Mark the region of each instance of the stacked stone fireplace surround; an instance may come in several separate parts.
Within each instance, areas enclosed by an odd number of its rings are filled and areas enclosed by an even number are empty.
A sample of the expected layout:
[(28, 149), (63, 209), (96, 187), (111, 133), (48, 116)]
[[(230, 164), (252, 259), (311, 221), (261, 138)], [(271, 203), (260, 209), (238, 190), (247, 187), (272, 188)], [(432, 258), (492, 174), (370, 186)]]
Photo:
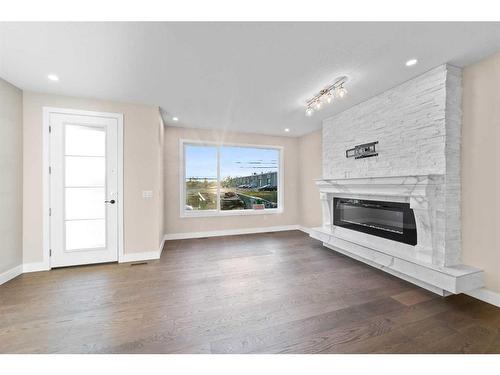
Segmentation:
[[(483, 271), (461, 264), (460, 207), (461, 84), (461, 70), (448, 64), (436, 68), (328, 119), (323, 122), (323, 177), (318, 182), (323, 210), (323, 226), (312, 229), (311, 236), (322, 241), (325, 246), (421, 286), (441, 295), (466, 292), (483, 286)], [(333, 225), (333, 197), (409, 203), (414, 214), (417, 228), (417, 244), (413, 246)], [(377, 141), (378, 156), (360, 159), (346, 158), (345, 151), (357, 145)]]

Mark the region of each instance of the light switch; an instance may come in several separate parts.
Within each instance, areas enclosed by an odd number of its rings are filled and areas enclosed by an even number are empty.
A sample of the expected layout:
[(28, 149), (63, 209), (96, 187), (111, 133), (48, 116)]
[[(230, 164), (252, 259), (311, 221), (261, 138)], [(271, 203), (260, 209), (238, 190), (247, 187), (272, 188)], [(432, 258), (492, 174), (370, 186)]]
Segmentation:
[(148, 198), (152, 198), (153, 194), (153, 192), (151, 191), (142, 191), (142, 196), (144, 199)]

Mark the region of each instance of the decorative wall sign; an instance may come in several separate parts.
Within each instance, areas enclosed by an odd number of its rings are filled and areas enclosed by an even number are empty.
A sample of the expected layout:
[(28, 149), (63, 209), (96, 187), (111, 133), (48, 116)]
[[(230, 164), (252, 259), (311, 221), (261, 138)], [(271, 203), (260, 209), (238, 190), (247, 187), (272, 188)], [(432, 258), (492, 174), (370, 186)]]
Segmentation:
[(379, 155), (376, 151), (376, 149), (375, 145), (378, 144), (378, 140), (374, 142), (367, 143), (359, 145), (358, 145), (351, 149), (346, 150), (346, 158), (355, 157), (353, 158), (358, 159), (375, 156)]

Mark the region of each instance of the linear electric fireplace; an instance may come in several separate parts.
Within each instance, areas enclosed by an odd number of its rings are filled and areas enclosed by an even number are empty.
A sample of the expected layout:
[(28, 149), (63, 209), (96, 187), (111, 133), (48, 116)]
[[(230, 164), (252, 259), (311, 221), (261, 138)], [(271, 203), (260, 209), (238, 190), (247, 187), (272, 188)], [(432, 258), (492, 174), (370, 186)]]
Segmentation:
[(338, 198), (334, 198), (334, 225), (348, 229), (354, 230), (408, 244), (413, 245), (417, 245), (417, 234), (414, 214), (408, 203), (392, 202), (354, 199)]

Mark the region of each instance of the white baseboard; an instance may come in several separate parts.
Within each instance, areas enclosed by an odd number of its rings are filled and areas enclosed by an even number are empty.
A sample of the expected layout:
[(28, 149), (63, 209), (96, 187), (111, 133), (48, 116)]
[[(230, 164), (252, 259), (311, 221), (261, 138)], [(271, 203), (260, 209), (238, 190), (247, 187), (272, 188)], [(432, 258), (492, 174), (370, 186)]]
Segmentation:
[(50, 268), (48, 263), (43, 261), (41, 262), (24, 263), (22, 267), (22, 272), (24, 273), (35, 272), (44, 271), (48, 271)]
[(311, 228), (307, 227), (301, 225), (300, 226), (299, 224), (297, 229), (307, 234), (310, 234), (310, 229)]
[(18, 265), (18, 266), (12, 268), (0, 274), (0, 285), (16, 277), (21, 274), (22, 274), (23, 270), (23, 266), (22, 265)]
[(156, 250), (158, 251), (141, 252), (129, 253), (125, 253), (119, 263), (135, 262), (140, 261), (152, 260), (159, 259), (161, 254), (161, 250)]
[(162, 251), (166, 240), (164, 235), (164, 237), (162, 240), (158, 250), (157, 251), (141, 252), (129, 253), (123, 254), (123, 258), (119, 260), (119, 263), (134, 262), (142, 261), (159, 259), (161, 256)]
[(208, 237), (227, 236), (233, 235), (252, 234), (269, 232), (273, 232), (295, 230), (299, 230), (299, 225), (286, 225), (284, 226), (280, 226), (262, 227), (256, 228), (234, 229), (223, 230), (213, 231), (195, 232), (181, 233), (167, 234), (164, 236), (164, 240), (171, 240), (188, 239)]
[(160, 257), (163, 250), (165, 243), (166, 240), (165, 235), (164, 235), (159, 248), (160, 255)]
[(489, 290), (485, 288), (481, 288), (468, 292), (464, 293), (482, 301), (489, 303), (498, 307), (500, 307), (500, 293), (499, 293)]
[[(158, 251), (141, 252), (129, 253), (124, 254), (122, 259), (119, 260), (119, 263), (133, 262), (149, 260), (159, 259), (162, 251), (165, 239), (163, 239)], [(50, 270), (49, 264), (46, 262), (35, 262), (31, 263), (26, 263), (22, 265), (22, 273), (37, 272), (42, 271), (46, 271)]]

